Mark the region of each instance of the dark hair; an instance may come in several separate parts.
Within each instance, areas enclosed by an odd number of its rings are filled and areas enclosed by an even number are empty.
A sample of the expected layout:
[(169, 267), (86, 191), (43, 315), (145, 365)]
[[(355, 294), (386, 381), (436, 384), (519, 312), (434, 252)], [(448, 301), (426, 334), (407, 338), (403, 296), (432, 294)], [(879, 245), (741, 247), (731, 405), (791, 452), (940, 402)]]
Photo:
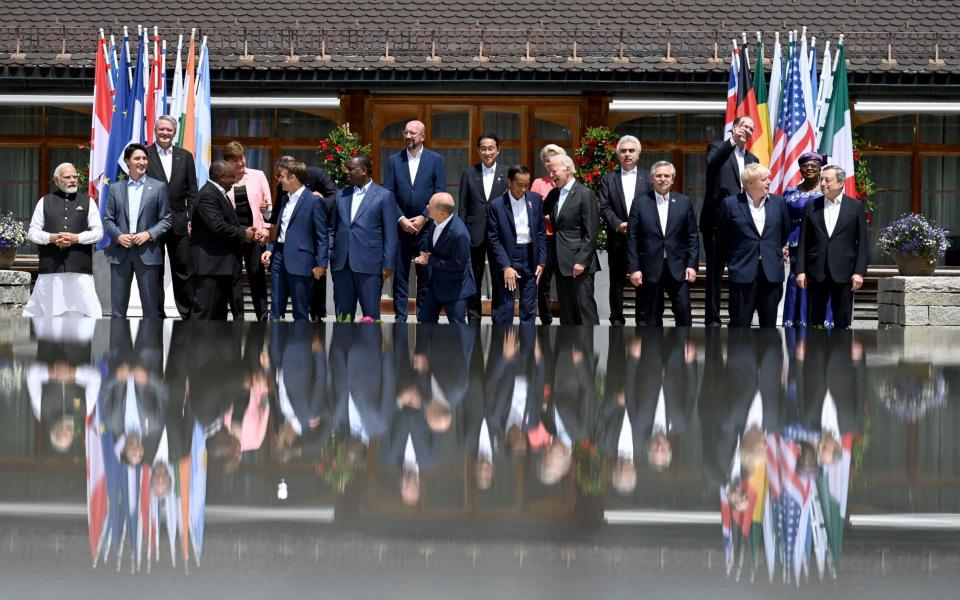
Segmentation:
[(373, 164), (372, 160), (369, 155), (362, 154), (358, 154), (352, 158), (357, 161), (366, 169), (368, 176), (372, 177), (373, 171)]
[(140, 150), (146, 154), (147, 150), (145, 146), (141, 144), (137, 143), (131, 143), (124, 149), (123, 158), (125, 161), (130, 159), (135, 151)]
[(517, 175), (530, 173), (529, 169), (523, 165), (514, 165), (509, 168), (508, 173), (508, 180), (512, 181)]
[(285, 162), (280, 165), (280, 168), (286, 169), (288, 173), (296, 177), (299, 182), (303, 185), (308, 180), (309, 174), (307, 166), (301, 161), (294, 160)]
[[(749, 115), (741, 115), (737, 117), (736, 117), (732, 124), (733, 126), (737, 126), (741, 123), (743, 119), (748, 118), (753, 122), (755, 120)], [(756, 125), (755, 121), (753, 125)]]
[(500, 138), (495, 134), (487, 132), (481, 134), (477, 139), (477, 146), (479, 146), (483, 139), (492, 139), (495, 143), (498, 149), (500, 145)]

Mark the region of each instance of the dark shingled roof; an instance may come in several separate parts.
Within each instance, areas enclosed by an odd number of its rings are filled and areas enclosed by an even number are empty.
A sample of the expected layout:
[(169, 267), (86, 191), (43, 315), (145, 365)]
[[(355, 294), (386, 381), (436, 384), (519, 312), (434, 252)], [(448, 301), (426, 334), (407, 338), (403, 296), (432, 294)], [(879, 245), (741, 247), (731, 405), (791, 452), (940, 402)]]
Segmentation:
[(786, 46), (786, 31), (808, 24), (822, 52), (824, 39), (835, 45), (838, 33), (845, 32), (851, 76), (863, 82), (905, 80), (918, 84), (956, 81), (960, 73), (960, 0), (813, 0), (772, 3), (725, 0), (669, 0), (605, 2), (418, 0), (369, 2), (291, 1), (282, 3), (243, 0), (221, 3), (171, 1), (162, 5), (135, 5), (95, 0), (73, 3), (66, 12), (61, 1), (37, 0), (24, 4), (1, 0), (5, 26), (0, 28), (0, 79), (89, 78), (98, 27), (119, 36), (123, 25), (157, 25), (168, 44), (168, 66), (172, 67), (177, 35), (195, 27), (210, 40), (212, 65), (222, 78), (264, 81), (324, 77), (345, 82), (387, 78), (396, 81), (517, 77), (528, 80), (635, 81), (667, 80), (696, 73), (713, 82), (725, 78), (731, 41), (746, 29), (752, 47), (757, 29), (763, 32), (768, 55), (777, 30)]

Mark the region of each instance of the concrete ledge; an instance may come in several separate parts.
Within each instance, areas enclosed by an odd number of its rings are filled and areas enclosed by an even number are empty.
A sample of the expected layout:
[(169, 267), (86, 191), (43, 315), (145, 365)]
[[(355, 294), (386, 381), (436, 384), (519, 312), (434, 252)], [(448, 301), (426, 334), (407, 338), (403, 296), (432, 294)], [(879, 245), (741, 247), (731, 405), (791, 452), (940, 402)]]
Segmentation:
[(879, 326), (960, 326), (960, 277), (911, 277), (897, 276), (878, 279), (878, 293), (877, 297)]
[(23, 308), (29, 299), (31, 291), (31, 277), (29, 273), (18, 271), (0, 270), (0, 317), (21, 317)]

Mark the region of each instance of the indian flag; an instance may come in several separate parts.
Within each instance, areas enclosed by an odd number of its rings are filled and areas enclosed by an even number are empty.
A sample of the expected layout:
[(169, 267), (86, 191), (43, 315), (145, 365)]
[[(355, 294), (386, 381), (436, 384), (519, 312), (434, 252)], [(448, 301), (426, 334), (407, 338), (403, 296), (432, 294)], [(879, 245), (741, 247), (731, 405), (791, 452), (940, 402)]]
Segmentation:
[(837, 64), (833, 78), (834, 82), (820, 145), (818, 151), (829, 156), (830, 164), (838, 165), (845, 171), (846, 177), (844, 193), (853, 198), (857, 198), (854, 170), (852, 129), (843, 37), (841, 35), (837, 48)]

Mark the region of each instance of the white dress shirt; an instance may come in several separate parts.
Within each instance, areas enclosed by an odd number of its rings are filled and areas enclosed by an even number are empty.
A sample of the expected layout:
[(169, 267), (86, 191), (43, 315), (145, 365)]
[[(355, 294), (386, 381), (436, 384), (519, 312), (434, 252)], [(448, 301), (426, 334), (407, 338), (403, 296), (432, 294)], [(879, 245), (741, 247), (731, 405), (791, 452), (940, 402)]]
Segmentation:
[(510, 409), (506, 425), (506, 431), (515, 426), (522, 428), (524, 424), (524, 416), (526, 411), (528, 383), (526, 377), (519, 375), (515, 377)]
[(662, 433), (666, 434), (668, 430), (668, 427), (665, 410), (665, 396), (663, 387), (661, 385), (658, 396), (658, 400), (655, 410), (653, 425), (651, 432), (651, 434)]
[(287, 422), (289, 422), (293, 430), (298, 436), (302, 434), (302, 426), (293, 408), (284, 383), (284, 373), (282, 368), (278, 370), (276, 377), (277, 379), (277, 394), (279, 407)]
[(624, 198), (626, 209), (626, 214), (629, 215), (635, 195), (638, 174), (637, 167), (630, 171), (625, 171), (621, 170), (621, 180), (624, 193)]
[(420, 150), (416, 155), (411, 154), (409, 150), (407, 150), (408, 167), (411, 185), (415, 184), (416, 177), (419, 167), (420, 160), (423, 152), (422, 146)]
[(840, 440), (841, 438), (836, 405), (834, 399), (828, 390), (827, 390), (822, 409), (821, 416), (821, 430), (822, 434), (832, 434), (836, 440)]
[(512, 211), (514, 218), (516, 233), (517, 235), (516, 244), (527, 244), (531, 243), (531, 239), (529, 217), (525, 199), (522, 197), (519, 199), (514, 198), (512, 194), (508, 192)]
[(412, 471), (419, 474), (419, 466), (417, 462), (416, 452), (412, 440), (412, 436), (408, 434), (404, 452), (403, 466), (405, 471)]
[(126, 396), (124, 416), (124, 432), (141, 435), (141, 425), (135, 388), (134, 376), (130, 375), (127, 379), (125, 388)]
[(280, 217), (280, 227), (277, 239), (277, 243), (284, 243), (286, 231), (299, 199), (306, 188), (303, 186), (292, 194), (289, 195), (289, 198)]
[(357, 408), (352, 395), (348, 392), (348, 420), (351, 433), (362, 442), (365, 446), (369, 444), (369, 436), (364, 426), (361, 414)]
[[(738, 178), (741, 178), (744, 169), (745, 163), (745, 151), (736, 146), (736, 144), (731, 137), (731, 144), (734, 145), (734, 155), (737, 162)], [(741, 185), (742, 187), (742, 180)]]
[(142, 197), (145, 181), (145, 176), (137, 180), (129, 179), (127, 188), (128, 196), (128, 233), (137, 233), (137, 227), (141, 206)]
[(833, 202), (825, 197), (824, 200), (824, 216), (828, 237), (832, 237), (832, 235), (836, 226), (841, 205), (842, 195), (840, 193)]
[(364, 198), (366, 194), (369, 190), (372, 183), (372, 180), (362, 187), (355, 187), (352, 197), (351, 206), (351, 223), (353, 222)]
[(762, 235), (764, 230), (765, 222), (765, 206), (768, 199), (764, 199), (760, 202), (759, 207), (756, 207), (754, 199), (747, 194), (747, 199), (750, 210), (751, 216), (758, 232)]
[(634, 448), (633, 433), (628, 411), (625, 410), (622, 423), (620, 434), (618, 438), (618, 457), (633, 460)]
[(451, 221), (452, 215), (450, 215), (442, 222), (436, 223), (433, 234), (432, 239), (433, 246), (434, 244), (435, 246), (441, 234), (444, 229), (449, 223)]
[(492, 455), (493, 451), (492, 446), (492, 441), (486, 419), (484, 418), (482, 421), (478, 444), (478, 452), (477, 459), (479, 463), (484, 461), (492, 463), (493, 459)]
[(656, 205), (661, 228), (661, 232), (665, 235), (667, 226), (667, 222), (669, 205), (669, 192), (664, 196), (659, 195), (661, 194), (655, 192)]
[(557, 436), (563, 445), (568, 448), (572, 448), (572, 441), (564, 425), (558, 410), (554, 407), (556, 429), (557, 431)]
[(155, 146), (158, 153), (162, 167), (168, 183), (170, 182), (172, 175), (173, 152), (173, 148), (172, 144), (167, 150), (158, 145)]
[(481, 163), (482, 179), (485, 199), (489, 200), (495, 178), (496, 170), (496, 162), (492, 167), (488, 168)]
[(557, 209), (557, 216), (559, 217), (566, 199), (570, 192), (573, 186), (575, 179), (571, 177), (570, 181), (560, 189), (558, 202)]

